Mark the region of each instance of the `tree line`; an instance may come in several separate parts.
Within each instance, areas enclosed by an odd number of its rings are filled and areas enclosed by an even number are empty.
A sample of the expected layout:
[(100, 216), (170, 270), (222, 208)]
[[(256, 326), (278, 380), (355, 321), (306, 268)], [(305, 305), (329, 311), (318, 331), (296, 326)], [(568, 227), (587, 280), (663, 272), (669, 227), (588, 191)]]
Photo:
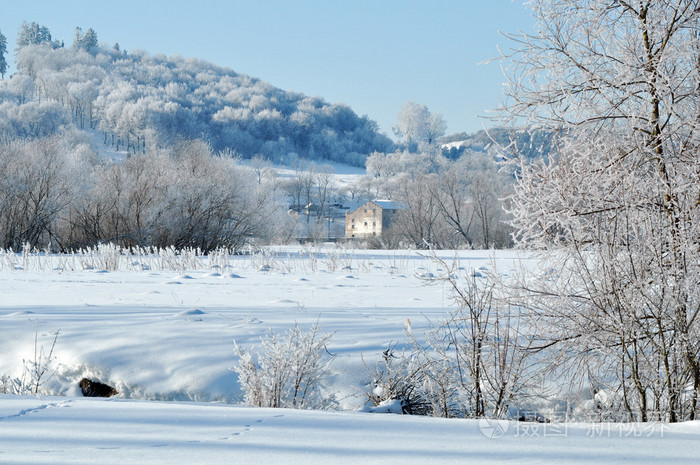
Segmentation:
[(390, 248), (400, 247), (457, 249), (464, 248), (504, 248), (512, 246), (511, 229), (508, 223), (509, 217), (503, 209), (503, 199), (511, 192), (514, 180), (511, 173), (501, 170), (492, 153), (466, 151), (458, 160), (450, 160), (434, 149), (433, 151), (415, 154), (405, 150), (388, 153), (373, 153), (367, 158), (367, 173), (357, 182), (356, 191), (365, 197), (395, 200), (401, 207), (389, 228), (380, 238), (373, 241), (379, 246)]
[(399, 139), (399, 148), (392, 152), (373, 152), (366, 160), (366, 173), (353, 187), (353, 194), (369, 199), (389, 199), (401, 206), (387, 231), (383, 231), (382, 237), (372, 240), (372, 245), (387, 248), (504, 248), (512, 245), (509, 217), (503, 209), (503, 201), (511, 192), (514, 180), (512, 171), (503, 169), (498, 161), (503, 158), (505, 148), (494, 140), (489, 147), (482, 147), (478, 150), (462, 149), (458, 157), (452, 159), (440, 142), (447, 126), (440, 113), (432, 113), (425, 105), (409, 102), (402, 107), (393, 130)]
[(218, 248), (236, 248), (255, 240), (266, 241), (282, 233), (287, 216), (273, 183), (266, 178), (258, 184), (248, 168), (232, 157), (216, 153), (203, 141), (184, 142), (167, 149), (151, 152), (116, 163), (108, 163), (100, 158), (84, 143), (77, 143), (64, 135), (31, 140), (15, 140), (0, 145), (0, 167), (3, 173), (0, 183), (0, 248), (20, 250), (25, 243), (61, 251), (75, 250), (100, 243), (112, 243), (127, 247), (139, 246), (190, 247), (208, 251)]

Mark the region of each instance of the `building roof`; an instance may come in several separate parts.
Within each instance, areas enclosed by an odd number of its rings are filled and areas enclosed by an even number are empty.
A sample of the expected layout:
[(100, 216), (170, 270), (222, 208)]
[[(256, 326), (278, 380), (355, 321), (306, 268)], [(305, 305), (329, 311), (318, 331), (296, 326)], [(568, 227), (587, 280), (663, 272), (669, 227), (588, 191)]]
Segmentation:
[(377, 204), (379, 206), (383, 209), (388, 210), (394, 210), (405, 209), (406, 205), (402, 203), (390, 200), (373, 200), (373, 203)]
[(399, 210), (408, 208), (406, 204), (400, 202), (388, 200), (373, 200), (368, 202), (367, 202), (356, 209), (350, 212), (346, 212), (346, 216), (351, 215), (359, 211), (364, 208), (366, 208), (368, 204), (372, 203), (378, 206), (383, 210)]

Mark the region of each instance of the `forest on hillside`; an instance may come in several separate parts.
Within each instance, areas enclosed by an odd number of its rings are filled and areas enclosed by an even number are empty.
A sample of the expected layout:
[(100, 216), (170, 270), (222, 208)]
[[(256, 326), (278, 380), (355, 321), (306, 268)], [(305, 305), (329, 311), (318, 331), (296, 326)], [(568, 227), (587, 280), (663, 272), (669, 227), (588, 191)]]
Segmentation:
[(282, 90), (258, 79), (200, 60), (177, 56), (151, 55), (144, 51), (128, 52), (115, 45), (111, 48), (97, 45), (97, 34), (90, 28), (84, 34), (78, 27), (72, 47), (52, 40), (48, 28), (32, 23), (23, 23), (18, 34), (16, 57), (17, 72), (0, 83), (0, 135), (3, 139), (43, 137), (53, 135), (73, 125), (80, 129), (93, 129), (101, 132), (105, 142), (120, 150), (144, 153), (148, 148), (166, 147), (178, 141), (203, 139), (216, 151), (230, 150), (247, 159), (257, 154), (276, 162), (283, 162), (290, 154), (310, 160), (325, 160), (363, 166), (366, 156), (374, 151), (388, 151), (394, 143), (387, 137), (379, 133), (377, 124), (366, 116), (359, 116), (346, 105), (329, 103), (320, 98)]

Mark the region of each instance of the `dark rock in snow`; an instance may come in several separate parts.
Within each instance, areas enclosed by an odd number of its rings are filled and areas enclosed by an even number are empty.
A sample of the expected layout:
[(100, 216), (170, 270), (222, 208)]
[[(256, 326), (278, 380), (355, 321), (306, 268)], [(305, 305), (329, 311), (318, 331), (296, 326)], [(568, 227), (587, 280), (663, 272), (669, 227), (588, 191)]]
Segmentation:
[(117, 390), (110, 386), (97, 381), (93, 381), (87, 378), (83, 378), (79, 384), (80, 388), (84, 397), (111, 397), (119, 393)]

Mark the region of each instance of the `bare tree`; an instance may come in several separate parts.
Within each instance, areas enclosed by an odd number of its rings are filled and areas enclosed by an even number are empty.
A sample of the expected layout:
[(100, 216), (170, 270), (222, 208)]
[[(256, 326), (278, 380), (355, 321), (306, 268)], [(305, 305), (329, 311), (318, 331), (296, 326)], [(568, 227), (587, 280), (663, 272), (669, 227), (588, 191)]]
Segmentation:
[(54, 137), (29, 141), (16, 141), (4, 145), (0, 151), (0, 164), (3, 174), (0, 184), (0, 234), (2, 247), (19, 249), (26, 242), (36, 245), (47, 245), (52, 242), (60, 249), (62, 240), (57, 234), (57, 225), (61, 215), (66, 211), (74, 194), (73, 186), (68, 178), (70, 169), (66, 146), (60, 138)]
[(72, 243), (81, 246), (104, 242), (112, 242), (125, 246), (193, 247), (208, 251), (221, 247), (239, 247), (254, 239), (265, 241), (277, 236), (284, 222), (276, 219), (286, 217), (279, 202), (276, 183), (263, 179), (260, 185), (251, 177), (247, 168), (239, 166), (235, 158), (215, 156), (208, 144), (201, 141), (188, 141), (176, 145), (172, 150), (153, 152), (129, 158), (118, 164), (101, 167), (96, 170), (95, 179), (87, 193), (74, 200), (70, 220), (74, 238)]
[(440, 276), (430, 279), (434, 282), (448, 284), (456, 309), (436, 325), (427, 336), (428, 350), (422, 349), (422, 355), (430, 362), (431, 374), (426, 375), (439, 387), (438, 392), (449, 391), (444, 385), (447, 378), (453, 383), (460, 407), (461, 416), (503, 418), (515, 403), (522, 402), (532, 379), (533, 365), (529, 358), (531, 335), (527, 333), (525, 316), (522, 308), (511, 305), (503, 295), (499, 295), (500, 284), (496, 275), (476, 277), (472, 274), (463, 281), (458, 279), (457, 265), (448, 263), (432, 255), (444, 271)]
[(549, 257), (556, 271), (548, 279), (530, 283), (531, 296), (538, 296), (533, 309), (540, 325), (542, 349), (559, 349), (558, 353), (591, 379), (591, 389), (596, 384), (619, 394), (625, 409), (639, 419), (646, 420), (658, 410), (661, 419), (671, 421), (696, 418), (700, 386), (699, 287), (700, 162), (698, 157), (700, 109), (700, 37), (697, 33), (700, 15), (697, 1), (536, 0), (529, 4), (538, 23), (539, 36), (512, 35), (519, 48), (510, 55), (508, 105), (502, 109), (511, 117), (558, 129), (562, 135), (549, 162), (517, 163), (518, 185), (512, 202), (518, 245), (554, 251)]
[(416, 175), (412, 180), (403, 175), (397, 180), (396, 197), (406, 207), (399, 210), (393, 223), (390, 227), (390, 234), (401, 236), (405, 243), (418, 248), (427, 248), (431, 246), (443, 248), (448, 241), (452, 234), (445, 226), (439, 207), (434, 197), (430, 195), (430, 186), (439, 181), (434, 175)]
[(470, 197), (471, 191), (466, 179), (468, 175), (462, 168), (463, 165), (454, 164), (444, 168), (440, 177), (440, 181), (429, 185), (431, 198), (433, 197), (447, 224), (461, 237), (462, 241), (470, 247), (474, 244), (475, 238), (472, 229), (475, 218), (475, 214)]
[(370, 370), (372, 381), (368, 399), (376, 406), (384, 406), (390, 401), (398, 401), (403, 413), (444, 417), (495, 418), (506, 417), (512, 407), (522, 407), (532, 387), (536, 366), (529, 350), (532, 337), (526, 330), (527, 319), (523, 309), (509, 304), (505, 295), (498, 295), (501, 285), (495, 275), (486, 277), (465, 276), (461, 280), (456, 262), (449, 264), (432, 253), (432, 257), (443, 271), (440, 275), (427, 278), (427, 284), (447, 285), (456, 308), (444, 317), (432, 322), (429, 331), (423, 336), (414, 334), (408, 321), (407, 334), (411, 341), (410, 348), (400, 352), (390, 345), (375, 368)]
[(262, 155), (261, 154), (257, 154), (251, 159), (250, 164), (255, 173), (258, 185), (260, 185), (269, 177), (270, 177), (273, 171), (271, 162)]

